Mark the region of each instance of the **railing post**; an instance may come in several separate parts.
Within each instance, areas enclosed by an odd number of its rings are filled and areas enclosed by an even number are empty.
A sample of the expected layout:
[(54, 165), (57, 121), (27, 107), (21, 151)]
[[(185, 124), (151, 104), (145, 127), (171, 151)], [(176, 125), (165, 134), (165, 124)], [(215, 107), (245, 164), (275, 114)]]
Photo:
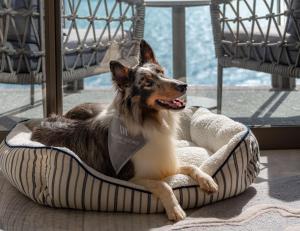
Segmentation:
[(62, 114), (62, 53), (61, 18), (61, 0), (44, 0), (45, 18), (45, 66), (44, 71), (43, 80), (46, 84), (46, 97), (45, 101), (44, 101), (46, 105), (45, 109), (44, 116), (49, 116), (51, 113)]
[(185, 7), (184, 7), (177, 6), (172, 8), (172, 19), (173, 41), (173, 72), (174, 70), (173, 77), (177, 79), (181, 77), (186, 77), (186, 48), (185, 43), (186, 45), (185, 36)]

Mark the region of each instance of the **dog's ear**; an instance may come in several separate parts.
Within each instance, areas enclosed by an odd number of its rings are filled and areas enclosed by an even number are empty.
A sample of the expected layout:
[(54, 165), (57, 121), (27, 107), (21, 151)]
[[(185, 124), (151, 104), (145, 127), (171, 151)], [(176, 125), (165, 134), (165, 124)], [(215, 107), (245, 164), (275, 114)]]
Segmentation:
[(140, 65), (143, 65), (145, 63), (153, 63), (158, 64), (158, 63), (155, 57), (153, 50), (149, 44), (144, 40), (141, 40), (140, 47)]
[(110, 61), (110, 69), (112, 73), (112, 80), (115, 85), (121, 89), (124, 89), (128, 84), (130, 80), (129, 75), (129, 71), (131, 70), (127, 67), (121, 64), (120, 62), (116, 61)]

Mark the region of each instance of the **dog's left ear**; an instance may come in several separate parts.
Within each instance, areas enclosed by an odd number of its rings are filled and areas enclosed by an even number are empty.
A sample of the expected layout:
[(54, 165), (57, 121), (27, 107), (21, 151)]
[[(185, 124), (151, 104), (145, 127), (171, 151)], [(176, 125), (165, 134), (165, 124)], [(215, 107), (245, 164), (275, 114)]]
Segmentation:
[(140, 47), (140, 65), (143, 65), (145, 63), (153, 63), (158, 64), (158, 63), (155, 57), (153, 50), (149, 44), (144, 40), (141, 40)]
[(121, 64), (120, 62), (116, 61), (111, 61), (110, 64), (110, 69), (112, 73), (112, 80), (115, 85), (121, 89), (124, 89), (128, 84), (130, 80), (129, 75), (129, 71), (131, 70), (127, 67)]

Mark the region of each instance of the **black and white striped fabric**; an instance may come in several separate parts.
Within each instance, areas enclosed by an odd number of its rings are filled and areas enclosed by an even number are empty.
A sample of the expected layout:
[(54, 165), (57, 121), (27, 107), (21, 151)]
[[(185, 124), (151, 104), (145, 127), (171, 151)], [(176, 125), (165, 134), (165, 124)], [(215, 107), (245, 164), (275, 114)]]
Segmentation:
[[(161, 202), (149, 192), (143, 188), (134, 184), (105, 176), (91, 168), (84, 163), (71, 151), (65, 148), (47, 147), (29, 140), (30, 135), (24, 124), (20, 124), (15, 127), (0, 147), (0, 166), (3, 174), (19, 191), (37, 203), (53, 207), (58, 207), (102, 211), (128, 212), (141, 213), (152, 213), (163, 212), (163, 208)], [(257, 141), (249, 129), (244, 127), (243, 131), (239, 131), (230, 141), (230, 145), (222, 145), (224, 151), (219, 153), (223, 158), (218, 158), (217, 166), (209, 167), (208, 171), (213, 177), (219, 185), (219, 191), (211, 195), (205, 194), (197, 185), (193, 184), (173, 187), (174, 192), (180, 203), (184, 209), (199, 207), (240, 194), (253, 182), (259, 171), (259, 150)], [(206, 167), (204, 162), (201, 166), (205, 171)], [(14, 139), (20, 141), (16, 145)], [(212, 164), (207, 160), (208, 166)], [(188, 131), (192, 136), (193, 131)], [(218, 153), (217, 151), (211, 157)], [(215, 115), (217, 119), (219, 115)], [(205, 129), (209, 129), (206, 125)]]

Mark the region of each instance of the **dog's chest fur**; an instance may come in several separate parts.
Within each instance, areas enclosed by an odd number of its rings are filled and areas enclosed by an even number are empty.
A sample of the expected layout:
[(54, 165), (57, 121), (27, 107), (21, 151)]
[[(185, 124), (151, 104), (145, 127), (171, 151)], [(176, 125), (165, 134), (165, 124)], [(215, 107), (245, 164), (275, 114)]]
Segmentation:
[(142, 149), (135, 153), (131, 160), (133, 163), (134, 169), (135, 171), (134, 178), (158, 179), (162, 179), (168, 176), (176, 174), (178, 167), (177, 159), (175, 155), (175, 150), (174, 152), (173, 147), (174, 143), (171, 137), (163, 137), (161, 134), (154, 139), (149, 141)]
[(143, 135), (147, 142), (145, 146), (133, 155), (131, 159), (134, 167), (134, 178), (162, 179), (168, 176), (176, 174), (178, 167), (178, 162), (176, 157), (175, 148), (175, 137), (177, 126), (177, 117), (171, 112), (164, 111), (159, 116), (160, 121), (159, 126), (154, 124), (150, 121), (145, 122), (145, 124), (141, 127), (133, 124), (127, 123), (128, 130), (135, 134), (139, 133)]

